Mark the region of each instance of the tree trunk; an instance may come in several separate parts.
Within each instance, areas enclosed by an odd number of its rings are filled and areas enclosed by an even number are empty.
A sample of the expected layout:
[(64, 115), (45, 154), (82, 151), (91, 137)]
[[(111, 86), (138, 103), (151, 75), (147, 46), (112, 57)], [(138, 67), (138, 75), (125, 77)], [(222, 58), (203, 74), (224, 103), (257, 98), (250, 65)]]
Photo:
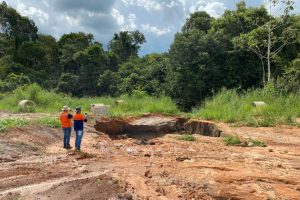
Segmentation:
[(272, 43), (271, 38), (271, 19), (272, 21), (271, 17), (272, 5), (271, 0), (270, 1), (270, 9), (269, 7), (270, 11), (269, 9), (270, 18), (268, 26), (268, 41), (267, 56), (268, 71), (268, 75), (267, 80), (269, 82), (271, 78), (271, 64), (270, 59), (271, 55), (270, 57), (271, 51), (271, 44), (272, 46), (271, 41)]
[(264, 62), (263, 58), (259, 58), (261, 59), (262, 69), (262, 77), (263, 85), (264, 87), (266, 83), (265, 76), (265, 69)]

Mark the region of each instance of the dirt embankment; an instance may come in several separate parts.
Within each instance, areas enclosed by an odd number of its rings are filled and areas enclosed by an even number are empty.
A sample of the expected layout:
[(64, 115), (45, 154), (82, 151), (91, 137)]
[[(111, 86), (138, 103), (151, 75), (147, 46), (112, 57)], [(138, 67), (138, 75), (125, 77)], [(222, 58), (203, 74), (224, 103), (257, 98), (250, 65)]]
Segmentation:
[[(178, 140), (178, 133), (158, 135), (142, 134), (138, 137), (131, 138), (126, 136), (121, 139), (112, 139), (106, 135), (101, 133), (96, 134), (93, 128), (93, 124), (87, 124), (82, 146), (83, 153), (62, 149), (62, 134), (60, 130), (33, 126), (11, 129), (6, 134), (0, 134), (0, 195), (0, 199), (125, 199), (156, 199), (160, 200), (171, 199), (255, 199), (287, 199), (296, 200), (300, 199), (300, 129), (292, 127), (258, 128), (242, 127), (232, 127), (226, 124), (218, 123), (218, 127), (226, 134), (236, 134), (243, 138), (251, 138), (261, 140), (267, 143), (268, 147), (241, 147), (224, 145), (222, 138), (195, 135), (197, 141), (191, 142)], [(70, 144), (74, 143), (73, 136)]]

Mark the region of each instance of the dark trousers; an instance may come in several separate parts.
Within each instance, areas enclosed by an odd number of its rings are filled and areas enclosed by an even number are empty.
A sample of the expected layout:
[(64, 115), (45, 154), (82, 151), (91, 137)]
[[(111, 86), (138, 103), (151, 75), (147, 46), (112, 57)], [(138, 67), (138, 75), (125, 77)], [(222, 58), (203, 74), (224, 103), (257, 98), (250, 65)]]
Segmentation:
[(64, 141), (63, 139), (64, 145), (64, 147), (70, 147), (70, 141), (71, 131), (71, 127), (69, 128), (63, 128), (64, 136)]

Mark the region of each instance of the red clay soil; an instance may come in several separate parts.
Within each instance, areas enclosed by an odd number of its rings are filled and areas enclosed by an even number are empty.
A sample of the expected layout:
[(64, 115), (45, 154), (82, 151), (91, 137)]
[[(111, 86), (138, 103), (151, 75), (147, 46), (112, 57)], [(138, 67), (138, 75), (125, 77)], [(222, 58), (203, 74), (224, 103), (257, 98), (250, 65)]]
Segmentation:
[[(175, 199), (239, 199), (252, 200), (283, 199), (296, 200), (300, 199), (300, 128), (290, 127), (257, 128), (245, 127), (232, 127), (228, 124), (218, 123), (218, 127), (226, 134), (237, 134), (241, 137), (261, 140), (267, 143), (268, 147), (249, 147), (227, 146), (223, 143), (222, 138), (195, 135), (197, 140), (193, 142), (178, 140), (178, 134), (168, 134), (148, 140), (140, 140), (129, 138), (113, 140), (103, 134), (97, 135), (93, 129), (93, 124), (88, 124), (83, 139), (82, 152), (62, 149), (62, 135), (60, 130), (32, 126), (9, 130), (6, 134), (0, 134), (0, 157), (8, 159), (0, 161), (0, 199), (151, 199), (156, 200)], [(36, 145), (33, 149), (28, 145), (24, 147), (24, 143)], [(72, 137), (72, 145), (75, 139)]]

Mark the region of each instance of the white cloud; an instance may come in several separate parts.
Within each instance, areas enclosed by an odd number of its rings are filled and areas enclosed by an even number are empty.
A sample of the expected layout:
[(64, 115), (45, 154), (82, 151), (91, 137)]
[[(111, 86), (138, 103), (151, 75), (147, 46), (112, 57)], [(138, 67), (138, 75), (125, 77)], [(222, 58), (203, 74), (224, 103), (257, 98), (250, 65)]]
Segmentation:
[(136, 15), (132, 13), (130, 13), (127, 18), (124, 25), (121, 28), (122, 31), (132, 31), (137, 29), (136, 20)]
[(23, 3), (19, 1), (18, 0), (16, 5), (17, 7), (16, 9), (23, 15), (31, 17), (29, 18), (34, 18), (38, 19), (38, 21), (42, 24), (44, 24), (48, 22), (49, 17), (48, 13), (47, 13), (41, 9), (31, 6), (27, 6)]
[(66, 22), (71, 26), (76, 27), (74, 26), (79, 26), (80, 24), (79, 25), (79, 20), (74, 18), (67, 15), (65, 15), (65, 18), (64, 16)]
[(162, 4), (161, 4), (154, 0), (122, 0), (125, 6), (131, 5), (129, 6), (137, 6), (145, 8), (148, 11), (158, 11), (162, 10), (163, 7)]
[(111, 12), (111, 14), (116, 21), (118, 25), (120, 30), (125, 31), (132, 31), (137, 29), (136, 20), (137, 18), (135, 14), (132, 13), (131, 12), (125, 20), (124, 14), (123, 16), (118, 9), (114, 8), (113, 8)]
[(148, 24), (142, 24), (141, 26), (143, 31), (153, 33), (157, 36), (165, 35), (166, 34), (170, 32), (172, 30), (169, 28), (163, 28), (161, 29), (155, 26), (151, 26)]
[(211, 2), (203, 1), (205, 0), (201, 0), (199, 1), (190, 7), (189, 11), (192, 13), (198, 11), (205, 11), (212, 16), (218, 18), (216, 17), (220, 17), (223, 14), (226, 9), (226, 7), (224, 3), (216, 1)]
[(116, 20), (118, 25), (121, 26), (123, 26), (125, 22), (125, 18), (124, 17), (120, 12), (120, 11), (114, 8), (113, 8), (111, 12), (111, 14), (115, 20)]

